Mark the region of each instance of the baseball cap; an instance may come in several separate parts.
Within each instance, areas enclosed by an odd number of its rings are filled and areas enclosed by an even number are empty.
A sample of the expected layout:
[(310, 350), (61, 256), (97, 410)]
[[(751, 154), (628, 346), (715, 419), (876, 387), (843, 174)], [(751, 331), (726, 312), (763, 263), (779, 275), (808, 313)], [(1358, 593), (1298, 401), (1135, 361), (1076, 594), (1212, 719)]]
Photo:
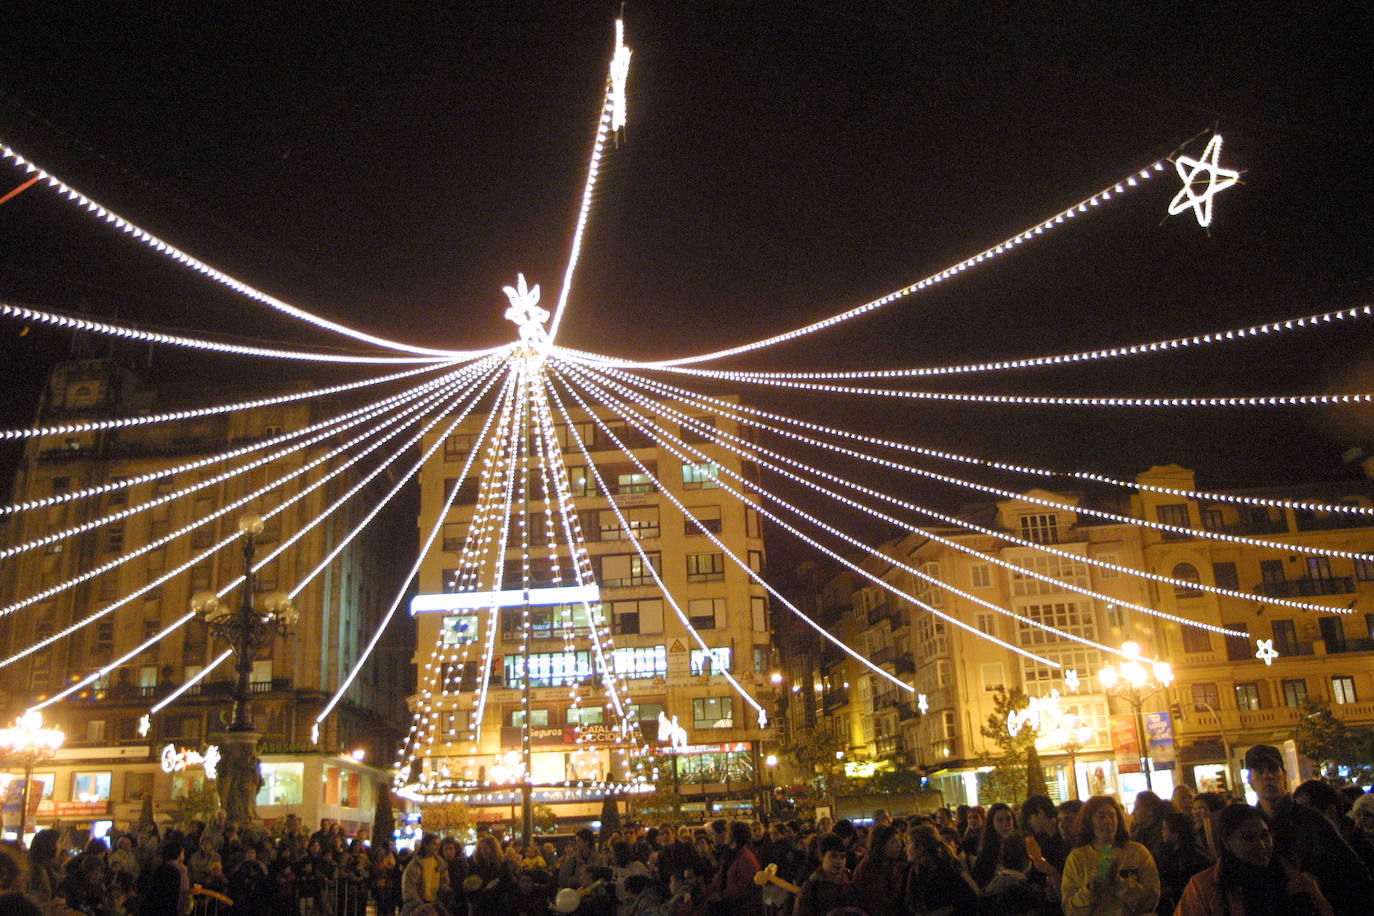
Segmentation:
[(1256, 745), (1247, 750), (1244, 756), (1243, 764), (1246, 769), (1266, 768), (1271, 769), (1285, 769), (1282, 756), (1278, 749), (1271, 745)]

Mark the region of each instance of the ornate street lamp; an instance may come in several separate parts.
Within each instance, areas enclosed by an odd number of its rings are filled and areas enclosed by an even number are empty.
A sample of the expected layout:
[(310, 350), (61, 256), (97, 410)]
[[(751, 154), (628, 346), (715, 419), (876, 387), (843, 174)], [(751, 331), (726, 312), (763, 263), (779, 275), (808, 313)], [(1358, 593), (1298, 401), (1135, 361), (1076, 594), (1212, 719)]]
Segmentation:
[(250, 715), (252, 666), (257, 654), (278, 634), (285, 636), (289, 627), (297, 622), (299, 614), (283, 592), (273, 592), (254, 600), (254, 572), (255, 540), (264, 528), (263, 518), (249, 512), (239, 518), (238, 526), (245, 537), (243, 549), (243, 586), (241, 600), (237, 609), (223, 603), (215, 592), (203, 591), (192, 596), (191, 610), (203, 619), (211, 635), (227, 643), (235, 658), (236, 679), (232, 696), (233, 714), (220, 750), (219, 793), (230, 822), (237, 823), (244, 817), (255, 817), (254, 800), (260, 780), (256, 750), (258, 736), (254, 731)]
[(1174, 679), (1171, 665), (1165, 661), (1156, 661), (1149, 665), (1141, 658), (1139, 644), (1127, 642), (1122, 645), (1123, 661), (1116, 665), (1106, 665), (1097, 675), (1106, 694), (1124, 699), (1132, 708), (1141, 769), (1145, 776), (1147, 789), (1152, 790), (1151, 765), (1143, 721), (1142, 704), (1166, 689)]
[(1092, 727), (1080, 724), (1080, 718), (1075, 713), (1065, 713), (1049, 736), (1052, 742), (1061, 748), (1067, 754), (1069, 761), (1068, 765), (1069, 779), (1072, 799), (1079, 800), (1079, 795), (1076, 770), (1076, 758), (1078, 753), (1095, 739), (1095, 731)]
[(20, 716), (12, 727), (0, 729), (0, 753), (9, 758), (21, 761), (24, 767), (24, 783), (18, 841), (22, 847), (27, 826), (27, 817), (30, 801), (34, 766), (39, 762), (52, 758), (65, 739), (65, 734), (59, 729), (43, 727), (41, 711), (29, 710)]

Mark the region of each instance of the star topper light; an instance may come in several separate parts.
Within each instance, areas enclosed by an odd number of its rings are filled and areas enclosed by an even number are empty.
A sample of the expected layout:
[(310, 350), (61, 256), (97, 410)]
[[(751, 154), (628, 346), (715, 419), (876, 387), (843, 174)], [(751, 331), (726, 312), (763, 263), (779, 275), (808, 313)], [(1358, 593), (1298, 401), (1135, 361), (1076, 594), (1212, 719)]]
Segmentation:
[(519, 273), (515, 287), (507, 286), (502, 288), (510, 301), (510, 306), (503, 315), (517, 325), (521, 342), (532, 348), (541, 348), (548, 344), (548, 336), (544, 324), (550, 316), (549, 312), (538, 305), (540, 298), (540, 287), (536, 283), (532, 288), (528, 286), (525, 276)]
[(929, 705), (927, 695), (923, 693), (918, 695), (918, 708), (922, 715), (926, 714), (929, 709)]
[(1255, 657), (1265, 662), (1266, 666), (1272, 666), (1273, 660), (1281, 655), (1273, 648), (1273, 639), (1261, 639), (1256, 641), (1258, 648), (1255, 654)]
[(1064, 676), (1064, 684), (1068, 692), (1077, 693), (1081, 683), (1077, 669), (1067, 669)]
[(1180, 155), (1175, 161), (1175, 166), (1184, 186), (1169, 204), (1168, 215), (1176, 215), (1190, 208), (1194, 211), (1199, 225), (1204, 228), (1210, 225), (1213, 210), (1212, 199), (1217, 193), (1237, 183), (1239, 179), (1239, 172), (1221, 167), (1219, 161), (1222, 139), (1221, 134), (1214, 134), (1199, 159)]

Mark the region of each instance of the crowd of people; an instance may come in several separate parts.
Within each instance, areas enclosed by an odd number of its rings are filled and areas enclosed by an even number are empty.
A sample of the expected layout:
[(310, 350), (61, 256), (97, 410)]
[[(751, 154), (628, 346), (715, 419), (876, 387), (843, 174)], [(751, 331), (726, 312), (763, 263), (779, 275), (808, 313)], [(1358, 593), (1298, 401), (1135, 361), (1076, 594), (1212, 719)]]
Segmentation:
[(1148, 791), (1136, 796), (1130, 817), (1110, 795), (1056, 805), (1046, 796), (1032, 796), (1015, 809), (1003, 803), (894, 818), (879, 810), (866, 825), (843, 820), (749, 822), (719, 820), (699, 828), (635, 826), (598, 835), (586, 828), (565, 842), (508, 843), (486, 832), (467, 850), (457, 840), (424, 834), (413, 849), (394, 850), (389, 840), (347, 835), (328, 821), (310, 835), (291, 817), (280, 834), (226, 824), (222, 814), (185, 832), (144, 830), (92, 840), (72, 855), (56, 829), (39, 830), (27, 851), (16, 844), (0, 851), (0, 915), (183, 916), (197, 908), (209, 916), (233, 913), (297, 916), (524, 916), (554, 912), (599, 916), (1016, 916), (1119, 916), (1160, 913), (1181, 916), (1352, 916), (1374, 912), (1374, 794), (1346, 793), (1315, 779), (1291, 792), (1280, 752), (1262, 744), (1245, 755), (1257, 807), (1180, 786), (1167, 801)]

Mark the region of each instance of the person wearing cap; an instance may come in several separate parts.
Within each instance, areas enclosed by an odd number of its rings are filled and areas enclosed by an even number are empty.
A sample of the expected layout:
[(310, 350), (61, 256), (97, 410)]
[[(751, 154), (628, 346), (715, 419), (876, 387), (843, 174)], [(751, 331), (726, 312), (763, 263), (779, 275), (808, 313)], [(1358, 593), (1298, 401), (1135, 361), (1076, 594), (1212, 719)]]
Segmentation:
[(1313, 810), (1296, 804), (1289, 791), (1288, 777), (1281, 753), (1272, 745), (1255, 745), (1245, 753), (1243, 765), (1249, 771), (1248, 782), (1259, 798), (1259, 804), (1272, 834), (1275, 854), (1302, 872), (1312, 873), (1337, 916), (1360, 916), (1369, 912), (1370, 901), (1374, 899), (1374, 880), (1365, 864), (1325, 817)]

